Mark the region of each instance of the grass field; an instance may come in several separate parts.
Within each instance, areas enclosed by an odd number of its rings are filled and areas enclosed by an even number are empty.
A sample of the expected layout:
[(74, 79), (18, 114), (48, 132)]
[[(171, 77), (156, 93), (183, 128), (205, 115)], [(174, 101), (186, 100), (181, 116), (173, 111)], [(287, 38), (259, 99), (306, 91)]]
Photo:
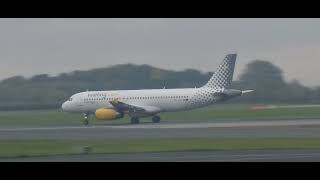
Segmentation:
[(165, 151), (193, 151), (220, 150), (237, 149), (241, 150), (248, 149), (302, 149), (306, 148), (310, 149), (315, 148), (320, 148), (320, 138), (300, 138), (296, 139), (286, 138), (265, 138), (256, 139), (254, 138), (250, 139), (246, 138), (234, 139), (230, 139), (198, 138), (186, 138), (180, 139), (132, 139), (128, 140), (126, 139), (112, 140), (108, 139), (88, 140), (0, 140), (0, 157), (16, 157), (39, 156), (53, 155), (72, 154), (120, 153), (164, 152)]
[[(228, 121), (251, 120), (262, 120), (285, 119), (301, 119), (320, 118), (320, 107), (283, 108), (268, 109), (254, 110), (249, 108), (253, 105), (239, 105), (223, 104), (189, 111), (181, 112), (161, 113), (160, 115), (163, 121), (182, 122), (216, 121)], [(0, 112), (0, 126), (13, 126), (17, 125), (21, 126), (62, 125), (82, 125), (83, 118), (82, 114), (75, 114), (63, 112), (60, 110), (43, 110), (39, 111), (12, 111)], [(129, 123), (129, 119), (127, 116), (126, 118), (109, 121), (96, 120), (92, 115), (90, 118), (92, 124), (122, 124)], [(142, 122), (151, 122), (150, 118), (141, 119)]]

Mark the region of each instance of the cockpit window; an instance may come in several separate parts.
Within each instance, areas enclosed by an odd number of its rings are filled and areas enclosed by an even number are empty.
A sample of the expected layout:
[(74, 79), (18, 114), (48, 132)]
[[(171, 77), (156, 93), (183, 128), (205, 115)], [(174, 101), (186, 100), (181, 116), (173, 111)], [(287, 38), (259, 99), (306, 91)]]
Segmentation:
[(69, 98), (69, 101), (72, 101), (73, 98)]

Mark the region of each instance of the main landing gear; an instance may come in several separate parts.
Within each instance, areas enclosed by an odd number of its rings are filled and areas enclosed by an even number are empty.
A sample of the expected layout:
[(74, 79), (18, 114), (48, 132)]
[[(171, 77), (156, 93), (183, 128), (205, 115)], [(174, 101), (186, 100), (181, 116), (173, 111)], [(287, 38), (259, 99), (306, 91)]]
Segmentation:
[(139, 124), (139, 118), (137, 117), (132, 117), (131, 120), (131, 124)]
[[(152, 117), (152, 122), (155, 123), (159, 123), (161, 119), (160, 116), (156, 115)], [(131, 120), (131, 124), (139, 124), (139, 118), (137, 117), (132, 117)]]
[(159, 117), (161, 116), (156, 116), (158, 115), (152, 117), (152, 122), (155, 123), (159, 123), (161, 118)]
[(89, 118), (88, 120), (89, 116), (89, 113), (84, 113), (84, 119), (83, 123), (86, 127), (87, 126), (89, 125)]

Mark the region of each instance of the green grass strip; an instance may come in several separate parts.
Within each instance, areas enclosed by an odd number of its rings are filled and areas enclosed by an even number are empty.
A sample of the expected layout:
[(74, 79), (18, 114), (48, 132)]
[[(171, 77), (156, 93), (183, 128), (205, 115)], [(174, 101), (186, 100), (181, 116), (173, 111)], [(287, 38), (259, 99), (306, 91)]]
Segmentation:
[(0, 140), (0, 157), (11, 157), (34, 156), (60, 155), (65, 154), (101, 153), (131, 153), (154, 152), (177, 151), (221, 150), (266, 149), (307, 149), (320, 148), (320, 138), (176, 138), (172, 139), (166, 138), (152, 138), (150, 139), (108, 139), (86, 140), (8, 140)]

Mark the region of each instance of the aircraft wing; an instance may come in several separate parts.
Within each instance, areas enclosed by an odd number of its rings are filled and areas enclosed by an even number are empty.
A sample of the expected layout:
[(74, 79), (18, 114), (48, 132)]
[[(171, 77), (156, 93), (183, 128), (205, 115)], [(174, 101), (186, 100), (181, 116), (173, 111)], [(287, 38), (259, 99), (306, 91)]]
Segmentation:
[(151, 113), (155, 113), (160, 111), (160, 109), (156, 107), (151, 106), (147, 106), (135, 105), (126, 103), (116, 100), (112, 101), (110, 101), (110, 103), (116, 110), (121, 111), (127, 111), (135, 113), (147, 113), (145, 114)]

